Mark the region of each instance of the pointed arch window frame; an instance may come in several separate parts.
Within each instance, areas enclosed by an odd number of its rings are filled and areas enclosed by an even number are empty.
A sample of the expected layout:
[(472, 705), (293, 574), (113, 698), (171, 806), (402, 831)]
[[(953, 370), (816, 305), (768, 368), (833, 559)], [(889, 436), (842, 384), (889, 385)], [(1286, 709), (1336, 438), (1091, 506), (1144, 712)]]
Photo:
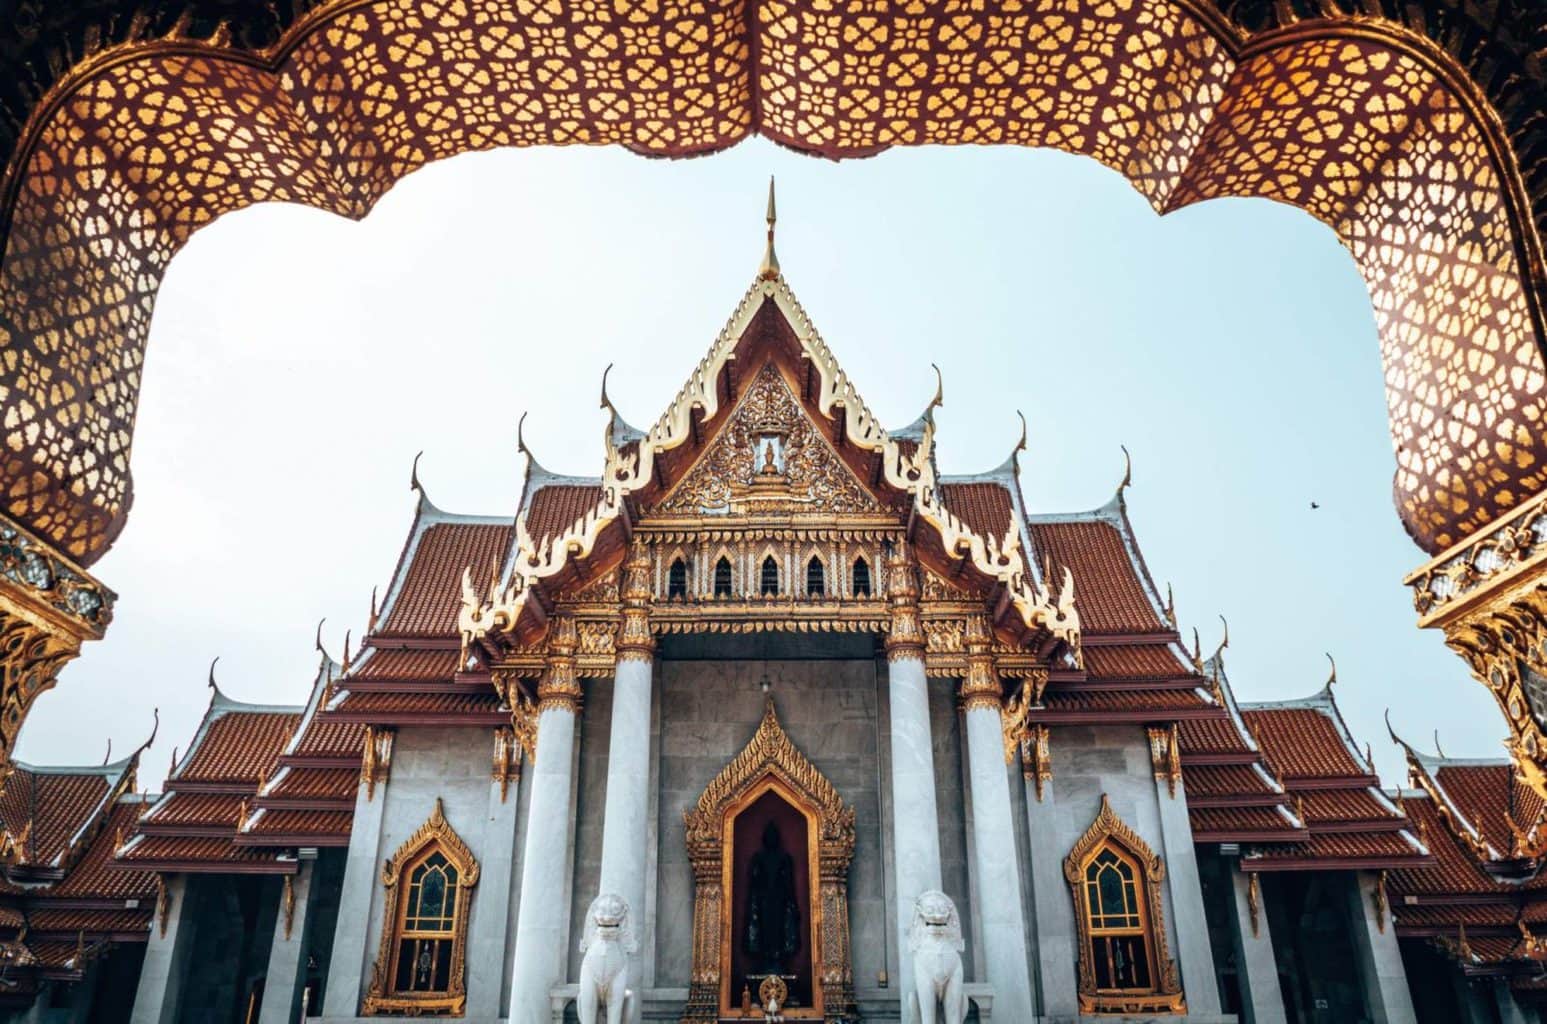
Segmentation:
[[(466, 1007), (466, 946), (471, 906), (471, 893), (481, 872), (477, 859), (445, 818), (441, 799), (437, 797), (431, 815), (382, 866), (381, 879), (384, 890), (381, 942), (372, 971), (371, 981), (360, 1011), (361, 1016), (420, 1015), (464, 1016)], [(409, 889), (403, 884), (408, 870), (438, 851), (457, 872), (453, 902), (453, 919), (449, 931), (452, 944), (447, 989), (443, 992), (398, 992), (395, 987), (398, 953), (405, 926)]]
[[(1187, 1012), (1176, 963), (1170, 956), (1166, 934), (1162, 885), (1165, 878), (1165, 862), (1112, 808), (1104, 792), (1096, 818), (1064, 860), (1064, 873), (1071, 890), (1078, 940), (1078, 1000), (1081, 1014), (1183, 1014)], [(1144, 989), (1098, 988), (1092, 938), (1107, 930), (1094, 928), (1086, 887), (1086, 871), (1098, 856), (1110, 848), (1122, 859), (1133, 865), (1142, 877), (1136, 889), (1140, 927), (1146, 946), (1152, 987)]]

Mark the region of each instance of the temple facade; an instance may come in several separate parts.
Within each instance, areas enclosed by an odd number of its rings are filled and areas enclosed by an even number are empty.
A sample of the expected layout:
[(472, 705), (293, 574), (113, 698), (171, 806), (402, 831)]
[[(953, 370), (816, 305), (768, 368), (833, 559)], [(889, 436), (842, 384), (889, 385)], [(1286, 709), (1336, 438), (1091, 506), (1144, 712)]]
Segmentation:
[(1016, 448), (990, 473), (948, 476), (936, 463), (934, 401), (907, 427), (882, 428), (802, 310), (775, 259), (770, 238), (757, 278), (688, 382), (649, 430), (631, 427), (609, 403), (597, 477), (558, 476), (531, 459), (518, 507), (492, 517), (446, 512), (421, 487), (400, 557), (358, 643), (320, 661), (304, 706), (250, 705), (225, 696), (211, 671), (204, 721), (174, 756), (162, 795), (135, 792), (141, 754), (91, 769), (15, 766), (0, 797), (0, 1005), (12, 1018), (42, 1024), (255, 1024), (432, 1015), (477, 1022), (648, 1021), (1071, 1021), (1085, 1017), (1270, 1022), (1540, 1022), (1547, 989), (1547, 805), (1500, 762), (1453, 761), (1411, 749), (1409, 786), (1387, 792), (1336, 708), (1334, 677), (1302, 701), (1239, 702), (1223, 658), (1181, 638), (1170, 593), (1154, 585), (1128, 516), (1128, 478), (1094, 511), (1035, 515), (1023, 507)]

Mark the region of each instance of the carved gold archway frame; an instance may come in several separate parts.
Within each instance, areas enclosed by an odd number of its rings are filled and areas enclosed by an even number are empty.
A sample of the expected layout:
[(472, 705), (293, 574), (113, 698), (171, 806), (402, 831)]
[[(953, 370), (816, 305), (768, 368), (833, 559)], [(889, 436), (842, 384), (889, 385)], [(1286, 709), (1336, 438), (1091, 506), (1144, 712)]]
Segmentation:
[[(469, 923), (471, 892), (479, 877), (479, 864), (469, 848), (445, 819), (441, 800), (437, 798), (430, 817), (406, 840), (383, 866), (381, 878), (385, 891), (381, 942), (366, 996), (361, 1005), (360, 1015), (437, 1015), (462, 1016), (466, 1001), (465, 976), (466, 942)], [(418, 995), (390, 993), (390, 982), (393, 975), (393, 952), (402, 919), (401, 899), (398, 890), (404, 868), (430, 847), (438, 848), (457, 869), (453, 942), (448, 991), (444, 994)]]
[(731, 1009), (726, 954), (729, 948), (732, 830), (728, 827), (740, 811), (771, 789), (808, 817), (808, 851), (818, 892), (812, 902), (812, 961), (817, 983), (813, 993), (824, 1021), (834, 1024), (856, 1017), (848, 918), (847, 875), (855, 844), (854, 808), (845, 805), (835, 788), (782, 731), (771, 697), (767, 699), (760, 727), (749, 743), (706, 788), (695, 806), (684, 814), (687, 849), (695, 880), (693, 959), (690, 989), (681, 1024), (714, 1024)]
[[(1103, 792), (1098, 815), (1064, 860), (1064, 873), (1071, 889), (1077, 929), (1078, 955), (1078, 993), (1080, 1013), (1186, 1013), (1186, 1006), (1175, 961), (1170, 957), (1166, 936), (1161, 884), (1165, 877), (1165, 863), (1132, 828), (1118, 817)], [(1104, 992), (1097, 989), (1091, 951), (1089, 921), (1081, 888), (1087, 863), (1109, 841), (1114, 842), (1140, 863), (1144, 876), (1145, 903), (1141, 917), (1153, 955), (1153, 975), (1159, 981), (1155, 992), (1137, 993)]]

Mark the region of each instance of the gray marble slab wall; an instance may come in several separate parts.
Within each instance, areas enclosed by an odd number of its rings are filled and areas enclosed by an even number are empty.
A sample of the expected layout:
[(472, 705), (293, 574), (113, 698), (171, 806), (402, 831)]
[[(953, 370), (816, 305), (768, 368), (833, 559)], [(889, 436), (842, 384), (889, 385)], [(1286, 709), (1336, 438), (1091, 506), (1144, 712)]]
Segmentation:
[[(612, 682), (610, 678), (585, 680), (585, 697), (577, 727), (579, 733), (578, 744), (577, 788), (570, 924), (571, 940), (568, 945), (566, 981), (578, 980), (580, 963), (579, 942), (584, 933), (584, 915), (598, 892), (601, 863), (612, 704)], [(650, 724), (644, 721), (638, 727), (647, 730)]]
[(766, 671), (781, 723), (795, 745), (822, 771), (856, 813), (856, 851), (849, 878), (850, 923), (856, 988), (871, 990), (885, 965), (891, 924), (883, 888), (882, 853), (884, 848), (878, 801), (877, 709), (876, 662), (871, 659), (813, 661), (663, 661), (660, 666), (659, 861), (656, 907), (656, 985), (686, 988), (690, 982), (694, 881), (686, 855), (683, 816), (713, 779), (751, 740), (762, 717), (764, 697), (759, 685)]

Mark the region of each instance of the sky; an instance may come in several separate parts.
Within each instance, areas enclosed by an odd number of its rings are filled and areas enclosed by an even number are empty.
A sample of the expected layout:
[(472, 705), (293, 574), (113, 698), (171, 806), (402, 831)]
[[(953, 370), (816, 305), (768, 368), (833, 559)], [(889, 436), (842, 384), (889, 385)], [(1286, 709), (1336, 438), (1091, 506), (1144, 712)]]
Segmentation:
[(1336, 657), (1339, 707), (1390, 785), (1406, 774), (1381, 718), (1386, 708), (1406, 739), (1457, 756), (1502, 756), (1503, 719), (1437, 632), (1419, 632), (1402, 576), (1426, 559), (1404, 534), (1390, 498), (1393, 469), (1373, 315), (1363, 281), (1330, 230), (1298, 210), (1261, 200), (1218, 200), (1159, 217), (1121, 177), (1091, 161), (1050, 151), (978, 147), (895, 150), (864, 161), (828, 163), (754, 140), (711, 158), (657, 162), (612, 149), (510, 150), (460, 156), (411, 174), (358, 223), (297, 205), (267, 204), (232, 213), (198, 233), (172, 262), (154, 312), (132, 458), (136, 498), (125, 532), (92, 572), (120, 594), (107, 639), (90, 645), (33, 708), (17, 753), (28, 762), (90, 764), (144, 741), (158, 707), (162, 726), (140, 776), (153, 792), (207, 707), (209, 662), (228, 696), (263, 703), (302, 703), (316, 670), (315, 629), (338, 657), (346, 628), (362, 634), (373, 585), (385, 588), (413, 515), (412, 458), (432, 500), (446, 510), (513, 515), (523, 472), (515, 425), (525, 410), (527, 443), (548, 470), (593, 476), (602, 466), (600, 379), (611, 362), (610, 397), (633, 424), (653, 423), (713, 341), (754, 277), (763, 248), (766, 178), (778, 176), (778, 252), (786, 279), (868, 404), (888, 425), (910, 423), (934, 393), (933, 362), (945, 377), (937, 445), (942, 473), (974, 473), (1000, 465), (1019, 436), (1018, 409), (1030, 423), (1021, 481), (1030, 512), (1081, 511), (1105, 503), (1123, 475), (1123, 444), (1134, 458), (1128, 509), (1151, 573), (1172, 585), (1184, 635), (1197, 626), (1208, 654), (1229, 620), (1228, 672), (1240, 701), (1292, 699), (1320, 689)]

